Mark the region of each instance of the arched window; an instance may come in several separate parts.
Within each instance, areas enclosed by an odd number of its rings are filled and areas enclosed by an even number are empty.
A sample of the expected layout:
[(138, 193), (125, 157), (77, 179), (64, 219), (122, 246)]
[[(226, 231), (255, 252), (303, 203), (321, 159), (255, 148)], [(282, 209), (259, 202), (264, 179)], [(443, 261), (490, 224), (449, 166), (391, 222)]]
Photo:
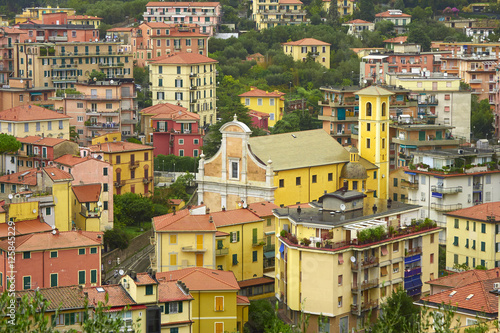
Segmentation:
[(367, 102), (366, 105), (366, 115), (367, 117), (371, 117), (372, 115), (372, 104), (369, 102)]
[(382, 107), (381, 116), (384, 117), (386, 116), (386, 103), (384, 103), (386, 102), (382, 103)]

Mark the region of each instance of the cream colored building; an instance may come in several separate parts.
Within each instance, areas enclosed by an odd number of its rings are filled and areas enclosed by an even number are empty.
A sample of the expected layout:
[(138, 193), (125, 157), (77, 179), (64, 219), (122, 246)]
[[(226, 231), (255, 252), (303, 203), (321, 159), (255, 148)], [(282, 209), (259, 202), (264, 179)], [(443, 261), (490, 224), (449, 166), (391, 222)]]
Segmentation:
[(178, 105), (186, 108), (190, 111), (200, 115), (200, 126), (216, 123), (216, 65), (217, 61), (206, 56), (195, 53), (172, 53), (159, 57), (155, 58), (148, 62), (150, 70), (150, 77), (153, 105), (161, 103), (169, 103)]
[(257, 29), (260, 30), (282, 25), (292, 25), (309, 24), (310, 20), (306, 16), (307, 12), (303, 7), (303, 3), (298, 0), (262, 0), (258, 2), (255, 0), (252, 4), (252, 17), (256, 24)]
[(295, 61), (302, 61), (304, 62), (310, 57), (327, 68), (330, 68), (330, 48), (331, 44), (312, 38), (306, 38), (296, 41), (283, 43), (283, 52), (287, 55), (291, 55)]

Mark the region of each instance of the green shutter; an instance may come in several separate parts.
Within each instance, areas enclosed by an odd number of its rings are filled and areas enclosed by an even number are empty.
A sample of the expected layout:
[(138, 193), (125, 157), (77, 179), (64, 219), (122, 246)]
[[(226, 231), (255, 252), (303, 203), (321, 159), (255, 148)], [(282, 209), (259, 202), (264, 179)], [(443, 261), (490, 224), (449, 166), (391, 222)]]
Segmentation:
[(55, 315), (51, 315), (51, 320), (52, 326), (56, 326), (55, 320), (56, 316)]
[(56, 274), (51, 274), (51, 287), (57, 287), (58, 285), (58, 275)]
[(233, 232), (230, 232), (230, 242), (233, 243)]
[(69, 313), (65, 313), (67, 314), (64, 314), (64, 325), (69, 325), (70, 320), (69, 317)]
[(165, 314), (169, 314), (169, 303), (165, 303)]
[(241, 241), (240, 240), (240, 231), (237, 231), (237, 242)]
[(85, 284), (85, 271), (79, 271), (78, 274), (78, 283), (81, 284)]
[(157, 131), (161, 130), (160, 129), (160, 121), (157, 121), (156, 126), (157, 124)]
[(256, 244), (257, 242), (257, 228), (254, 228), (253, 231), (253, 236), (252, 240), (253, 244)]
[(91, 283), (97, 283), (97, 270), (91, 270)]
[(181, 313), (183, 312), (183, 302), (181, 301), (179, 302), (178, 303), (178, 312)]

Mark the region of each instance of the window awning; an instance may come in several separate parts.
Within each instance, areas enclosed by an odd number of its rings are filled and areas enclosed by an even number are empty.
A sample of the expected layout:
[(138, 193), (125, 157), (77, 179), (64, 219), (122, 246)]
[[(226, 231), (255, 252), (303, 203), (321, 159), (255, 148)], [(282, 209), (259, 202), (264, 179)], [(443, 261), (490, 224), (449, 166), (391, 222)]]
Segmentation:
[(269, 252), (264, 252), (264, 257), (267, 259), (273, 258), (274, 256), (274, 251), (267, 251)]
[(387, 247), (388, 246), (385, 246), (381, 247), (381, 252), (383, 256), (387, 255), (388, 254)]
[(275, 231), (269, 231), (264, 233), (266, 234), (264, 235), (271, 235), (275, 234)]
[(42, 93), (40, 92), (30, 92), (30, 95), (33, 95), (31, 96), (36, 95), (42, 95)]

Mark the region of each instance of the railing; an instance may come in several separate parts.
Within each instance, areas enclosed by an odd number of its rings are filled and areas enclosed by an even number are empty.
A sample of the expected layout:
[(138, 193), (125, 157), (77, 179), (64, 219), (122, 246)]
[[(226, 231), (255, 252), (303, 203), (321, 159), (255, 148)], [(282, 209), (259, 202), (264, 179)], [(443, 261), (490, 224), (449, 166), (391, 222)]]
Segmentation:
[(86, 110), (86, 115), (93, 116), (101, 115), (111, 117), (117, 117), (120, 115), (119, 110), (113, 111), (101, 111), (89, 109)]
[(418, 187), (419, 183), (417, 179), (413, 179), (409, 180), (405, 179), (402, 179), (401, 182), (401, 187), (403, 188), (418, 189)]
[(100, 216), (100, 212), (98, 207), (94, 208), (96, 209), (87, 210), (87, 208), (83, 203), (81, 206), (81, 215), (87, 218), (99, 218)]
[(422, 252), (422, 248), (420, 247), (414, 247), (416, 248), (406, 249), (405, 250), (405, 257), (409, 257), (417, 254), (421, 254)]
[(68, 41), (68, 37), (66, 36), (49, 36), (48, 39), (50, 42), (66, 42)]
[(409, 270), (405, 270), (404, 275), (405, 279), (407, 277), (410, 277), (416, 275), (421, 274), (421, 267), (417, 267)]
[(264, 252), (276, 251), (275, 250), (275, 244), (266, 244), (265, 246), (264, 244), (263, 251)]
[(366, 268), (378, 266), (379, 262), (379, 258), (377, 257), (370, 257), (372, 258), (362, 259), (361, 260), (361, 264), (360, 266), (358, 262), (351, 263), (351, 269), (353, 270), (357, 270), (360, 268), (358, 267), (365, 268)]
[(197, 86), (190, 86), (190, 90), (196, 90), (197, 88)]
[(483, 184), (474, 184), (473, 187), (473, 191), (482, 191), (483, 189)]
[(462, 205), (461, 203), (457, 204), (443, 205), (444, 204), (431, 203), (431, 208), (437, 211), (443, 211), (447, 212), (456, 210), (461, 209), (462, 209)]
[(115, 187), (121, 187), (125, 185), (125, 181), (121, 180), (122, 181), (115, 181), (114, 184)]
[(262, 246), (265, 245), (265, 240), (263, 239), (252, 239), (252, 246), (254, 247), (258, 246)]
[(103, 68), (110, 67), (124, 67), (124, 63), (100, 63), (99, 62), (98, 67), (105, 67)]
[(85, 124), (85, 126), (90, 128), (105, 129), (115, 129), (119, 128), (119, 123), (103, 123), (93, 122), (89, 124)]
[(351, 285), (351, 289), (353, 290), (360, 291), (370, 289), (378, 286), (379, 282), (378, 278), (375, 279), (361, 282), (360, 284), (354, 283)]
[(374, 300), (376, 301), (371, 301), (367, 303), (362, 302), (360, 306), (356, 304), (352, 304), (351, 307), (351, 313), (355, 315), (357, 315), (362, 312), (368, 311), (370, 310), (378, 307), (378, 300)]
[(460, 193), (463, 191), (462, 186), (452, 187), (446, 187), (433, 185), (432, 187), (431, 185), (431, 191), (434, 192), (444, 194), (453, 194)]
[(201, 247), (203, 248), (198, 248), (198, 246), (195, 247), (191, 246), (183, 246), (182, 249), (183, 252), (206, 252), (207, 250), (208, 249)]
[(139, 162), (137, 161), (130, 161), (129, 163), (129, 167), (130, 169), (134, 169), (139, 167)]
[(143, 179), (143, 183), (146, 184), (151, 183), (153, 181), (153, 177), (144, 177)]
[(229, 249), (227, 248), (223, 248), (219, 249), (216, 249), (216, 256), (221, 256), (230, 254), (229, 253)]

